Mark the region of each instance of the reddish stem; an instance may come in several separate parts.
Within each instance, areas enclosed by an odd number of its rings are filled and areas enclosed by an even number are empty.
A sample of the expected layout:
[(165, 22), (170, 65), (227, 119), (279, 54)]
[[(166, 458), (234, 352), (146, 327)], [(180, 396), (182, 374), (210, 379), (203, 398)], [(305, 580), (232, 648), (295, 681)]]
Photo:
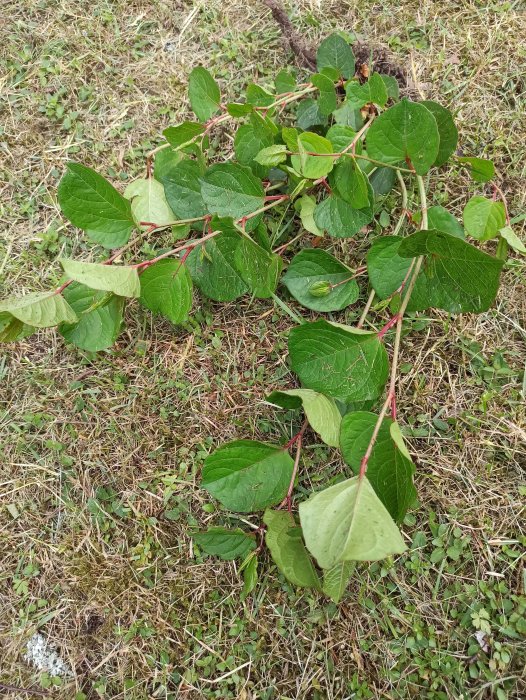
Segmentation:
[(510, 217), (506, 198), (501, 188), (495, 183), (493, 183), (494, 193), (493, 199), (495, 200), (498, 193), (503, 203), (505, 211), (506, 223), (509, 227), (510, 223)]
[(395, 314), (384, 326), (377, 334), (379, 339), (382, 339), (387, 332), (388, 331), (397, 323), (399, 319), (399, 315)]
[(284, 449), (288, 449), (296, 442), (296, 452), (293, 470), (286, 497), (278, 507), (279, 510), (282, 506), (287, 505), (287, 510), (292, 514), (292, 494), (294, 489), (294, 485), (298, 470), (301, 453), (303, 435), (309, 422), (305, 420), (299, 432), (285, 445)]
[(304, 422), (300, 431), (293, 436), (284, 446), (282, 449), (287, 450), (292, 446), (299, 440), (301, 439), (305, 430), (307, 426), (307, 422)]
[(280, 194), (282, 195), (273, 195), (265, 196), (264, 200), (267, 201), (272, 201), (285, 200), (290, 198), (290, 195), (286, 195)]
[(397, 416), (397, 409), (396, 396), (393, 394), (391, 397), (391, 415), (393, 420), (396, 420)]

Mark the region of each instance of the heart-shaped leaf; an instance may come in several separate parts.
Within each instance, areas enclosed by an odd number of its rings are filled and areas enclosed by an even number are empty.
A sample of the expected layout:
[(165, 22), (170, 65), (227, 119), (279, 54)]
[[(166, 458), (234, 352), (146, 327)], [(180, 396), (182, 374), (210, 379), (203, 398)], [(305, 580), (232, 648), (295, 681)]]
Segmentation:
[(370, 157), (387, 164), (394, 164), (403, 163), (408, 158), (418, 175), (425, 175), (436, 161), (439, 154), (440, 140), (437, 123), (434, 116), (424, 105), (403, 99), (380, 115), (369, 128), (366, 139), (367, 152)]
[(315, 558), (319, 566), (324, 569), (330, 569), (340, 562), (351, 561), (376, 561), (395, 554), (402, 554), (406, 548), (397, 526), (379, 499), (367, 478), (354, 477), (312, 495), (308, 500), (299, 504), (300, 519), (307, 548)]

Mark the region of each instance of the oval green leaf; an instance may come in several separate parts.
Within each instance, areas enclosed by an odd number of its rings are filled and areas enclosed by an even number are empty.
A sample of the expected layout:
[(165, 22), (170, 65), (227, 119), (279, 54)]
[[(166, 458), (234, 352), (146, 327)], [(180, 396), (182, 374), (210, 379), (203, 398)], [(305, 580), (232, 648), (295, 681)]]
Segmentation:
[(220, 107), (220, 91), (217, 84), (209, 72), (204, 67), (196, 67), (191, 72), (189, 78), (189, 94), (190, 106), (200, 121), (206, 121), (219, 111)]
[(273, 560), (286, 579), (298, 587), (313, 588), (320, 590), (321, 584), (318, 574), (302, 539), (301, 529), (296, 523), (292, 515), (286, 511), (275, 511), (267, 510), (264, 515), (263, 520), (267, 527), (265, 542), (270, 551)]
[(344, 401), (364, 401), (378, 398), (384, 388), (388, 375), (388, 363), (386, 350), (376, 334), (334, 325), (323, 320), (297, 326), (290, 331), (288, 345), (292, 369), (299, 377), (302, 383), (306, 387)]
[[(263, 207), (265, 194), (260, 180), (253, 174), (249, 168), (235, 163), (224, 163), (211, 166), (204, 175), (201, 181), (201, 193), (208, 211), (221, 217), (231, 217), (236, 220), (249, 215)], [(247, 221), (247, 230), (252, 230), (258, 223), (255, 217)]]
[(250, 440), (240, 440), (225, 444), (206, 458), (202, 474), (202, 487), (229, 509), (235, 512), (255, 512), (281, 502), (287, 493), (293, 470), (293, 461), (287, 451), (282, 448)]
[(72, 224), (95, 235), (99, 234), (101, 238), (107, 237), (111, 239), (111, 247), (116, 247), (127, 242), (131, 232), (135, 226), (130, 204), (107, 180), (92, 169), (78, 163), (68, 162), (67, 170), (60, 182), (58, 189), (58, 202), (63, 213)]
[(58, 330), (65, 340), (86, 351), (95, 352), (109, 348), (114, 344), (121, 330), (124, 305), (124, 298), (115, 295), (110, 292), (96, 291), (74, 281), (63, 292), (65, 298), (78, 316), (77, 324), (61, 324)]
[(311, 427), (328, 446), (339, 447), (341, 419), (341, 414), (334, 400), (329, 397), (310, 389), (293, 389), (272, 392), (266, 399), (269, 403), (285, 408), (290, 408), (290, 398), (297, 398), (302, 406)]
[(140, 302), (151, 311), (162, 315), (175, 324), (181, 324), (187, 319), (192, 303), (192, 281), (186, 265), (178, 260), (164, 259), (146, 268), (140, 277)]
[(227, 560), (243, 559), (252, 551), (256, 548), (255, 535), (246, 533), (240, 529), (229, 529), (221, 527), (211, 527), (207, 531), (194, 533), (192, 534), (192, 538), (202, 551), (212, 555), (218, 556), (223, 560)]
[(240, 233), (233, 231), (224, 231), (214, 238), (194, 248), (187, 259), (188, 269), (193, 280), (203, 294), (216, 301), (229, 302), (238, 298), (247, 292), (249, 288), (234, 263), (235, 252), (240, 242)]
[(61, 264), (67, 276), (71, 279), (93, 289), (112, 292), (118, 296), (136, 298), (140, 297), (140, 282), (136, 267), (99, 264), (100, 263), (87, 263), (70, 259), (60, 259)]
[[(293, 258), (282, 281), (294, 298), (307, 308), (321, 312), (339, 311), (354, 303), (358, 298), (359, 290), (356, 280), (352, 279), (353, 273), (333, 256), (321, 249), (304, 249)], [(324, 296), (314, 296), (311, 291), (314, 284), (323, 281), (328, 282), (329, 292)]]

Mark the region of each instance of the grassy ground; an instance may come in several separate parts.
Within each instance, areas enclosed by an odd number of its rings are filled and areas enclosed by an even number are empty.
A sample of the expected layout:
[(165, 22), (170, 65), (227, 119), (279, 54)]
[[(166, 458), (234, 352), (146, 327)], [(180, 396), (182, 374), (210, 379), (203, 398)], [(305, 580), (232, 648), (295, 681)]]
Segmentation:
[[(228, 307), (200, 301), (193, 321), (177, 331), (135, 308), (114, 351), (91, 356), (68, 347), (51, 331), (4, 350), (0, 366), (0, 683), (48, 688), (53, 680), (29, 667), (22, 658), (26, 642), (37, 629), (51, 641), (75, 671), (70, 684), (50, 688), (54, 697), (295, 699), (392, 698), (525, 698), (525, 454), (524, 375), (525, 323), (524, 268), (517, 262), (507, 269), (497, 307), (480, 317), (433, 315), (405, 344), (400, 413), (418, 463), (417, 485), (422, 505), (408, 517), (404, 528), (413, 549), (393, 564), (360, 565), (344, 602), (338, 608), (311, 592), (295, 592), (267, 561), (256, 594), (241, 604), (239, 577), (233, 565), (193, 555), (189, 528), (218, 520), (195, 483), (203, 458), (218, 442), (231, 437), (284, 437), (294, 426), (277, 423), (260, 401), (268, 389), (289, 381), (284, 352), (288, 320), (262, 302)], [(58, 280), (58, 255), (81, 255), (90, 248), (59, 216), (55, 190), (66, 160), (76, 158), (123, 182), (139, 173), (161, 130), (186, 114), (186, 79), (195, 64), (206, 64), (233, 98), (249, 79), (265, 80), (291, 59), (267, 10), (259, 2), (162, 0), (4, 0), (0, 12), (1, 159), (0, 258), (2, 293), (49, 286)], [(417, 91), (455, 107), (465, 153), (495, 158), (513, 216), (526, 211), (524, 144), (526, 133), (526, 14), (518, 2), (352, 2), (307, 0), (288, 4), (295, 25), (314, 43), (334, 26), (386, 44), (408, 68)], [(302, 484), (306, 489), (341, 468), (334, 454), (313, 444), (307, 446)], [(436, 199), (459, 211), (473, 187), (457, 175), (440, 179)]]

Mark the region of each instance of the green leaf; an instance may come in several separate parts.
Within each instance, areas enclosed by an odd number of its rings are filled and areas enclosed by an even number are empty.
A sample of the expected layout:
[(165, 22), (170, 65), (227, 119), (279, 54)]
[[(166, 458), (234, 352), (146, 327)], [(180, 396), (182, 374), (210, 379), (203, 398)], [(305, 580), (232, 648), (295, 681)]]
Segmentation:
[(312, 428), (328, 446), (339, 447), (341, 416), (340, 412), (334, 400), (320, 393), (307, 389), (293, 389), (272, 392), (266, 399), (269, 403), (285, 408), (289, 407), (290, 397), (297, 397)]
[(501, 228), (499, 232), (500, 236), (516, 251), (523, 254), (526, 254), (526, 247), (510, 226), (506, 226)]
[(136, 298), (140, 297), (140, 282), (136, 268), (128, 266), (107, 265), (96, 263), (87, 263), (69, 259), (59, 259), (67, 277), (93, 289), (112, 292), (118, 296)]
[(430, 230), (418, 232), (402, 240), (398, 249), (399, 256), (412, 257), (426, 255), (423, 272), (419, 275), (407, 308), (411, 311), (419, 311), (431, 308), (440, 308), (452, 313), (467, 312), (479, 313), (487, 310), (495, 299), (499, 284), (499, 277), (503, 262), (485, 253), (464, 241), (441, 231)]
[(378, 73), (373, 73), (363, 85), (357, 80), (352, 80), (347, 83), (345, 87), (347, 97), (350, 104), (354, 109), (359, 109), (365, 105), (371, 103), (376, 104), (382, 107), (386, 104), (388, 97), (387, 89), (384, 81)]
[(228, 103), (227, 106), (227, 111), (229, 115), (235, 118), (239, 118), (245, 116), (254, 112), (254, 106), (249, 104), (243, 103)]
[(437, 156), (433, 164), (435, 167), (439, 167), (445, 163), (456, 150), (458, 141), (458, 132), (454, 122), (453, 117), (449, 110), (434, 101), (424, 101), (420, 103), (431, 112), (435, 119), (437, 124), (439, 135), (439, 148)]
[[(339, 311), (356, 301), (359, 294), (358, 284), (352, 278), (352, 272), (334, 257), (322, 249), (303, 249), (292, 260), (282, 281), (296, 299), (307, 308), (321, 312)], [(324, 296), (314, 296), (311, 292), (312, 284), (326, 280), (329, 284), (329, 292)]]
[[(465, 235), (463, 227), (453, 215), (444, 208), (440, 206), (432, 206), (427, 209), (428, 221), (427, 228), (443, 231), (459, 238), (464, 239)], [(413, 214), (412, 218), (414, 222), (420, 224), (421, 220), (421, 212), (419, 211)]]
[(361, 110), (353, 107), (352, 103), (347, 100), (346, 99), (339, 108), (333, 112), (333, 117), (337, 125), (347, 125), (357, 131), (363, 126), (364, 120), (361, 113)]
[(243, 602), (249, 594), (254, 590), (258, 580), (258, 559), (257, 554), (252, 554), (243, 570), (243, 577), (244, 583), (242, 592), (240, 597)]
[(208, 120), (220, 110), (220, 91), (218, 85), (207, 70), (202, 67), (196, 67), (191, 72), (189, 78), (189, 97), (191, 108), (200, 121), (204, 122)]
[(287, 149), (286, 145), (282, 144), (278, 144), (267, 147), (258, 152), (254, 159), (258, 163), (264, 166), (271, 167), (277, 166), (281, 163), (286, 161), (287, 157), (286, 153)]
[(348, 561), (373, 561), (380, 560), (392, 555), (404, 553), (406, 548), (399, 531), (388, 512), (379, 499), (367, 478), (353, 477), (315, 494), (299, 505), (300, 520), (303, 530), (306, 546), (316, 559), (319, 566), (324, 569), (330, 569), (338, 563)]
[[(413, 483), (414, 465), (406, 449), (397, 423), (386, 417), (382, 422), (367, 467), (367, 477), (381, 501), (396, 522), (402, 522), (407, 511), (416, 498), (416, 491)], [(341, 447), (343, 458), (357, 476), (360, 470), (361, 462), (366, 452), (378, 418), (374, 413), (359, 411), (346, 414), (341, 423)], [(397, 440), (393, 439), (392, 429)]]
[(355, 569), (355, 563), (350, 561), (336, 563), (332, 568), (324, 570), (322, 591), (336, 604), (340, 602), (348, 586), (351, 576)]
[(404, 258), (398, 255), (398, 250), (403, 239), (397, 236), (387, 236), (378, 238), (374, 241), (367, 254), (367, 269), (370, 283), (380, 299), (386, 299), (399, 289), (406, 278), (411, 262), (408, 258)]
[(367, 133), (366, 142), (368, 155), (372, 158), (387, 164), (397, 164), (409, 159), (418, 175), (425, 175), (439, 157), (440, 138), (437, 123), (433, 115), (426, 107), (421, 104), (410, 102), (406, 98), (383, 112), (373, 123)]
[(234, 263), (235, 252), (240, 242), (240, 235), (237, 231), (226, 230), (214, 238), (194, 248), (187, 259), (188, 269), (193, 280), (203, 294), (216, 301), (228, 302), (237, 299), (248, 291), (248, 286), (241, 276)]
[(146, 268), (140, 276), (140, 300), (143, 305), (154, 313), (158, 313), (165, 317), (175, 324), (183, 323), (187, 319), (192, 303), (192, 281), (186, 265), (179, 260), (163, 259)]
[[(38, 328), (52, 327), (64, 322), (72, 323), (78, 320), (76, 315), (62, 295), (53, 290), (46, 292), (33, 292), (21, 297), (10, 297), (0, 302), (0, 314), (6, 313), (24, 324)], [(6, 336), (18, 335), (23, 329), (14, 324)], [(4, 316), (5, 329), (10, 325)]]
[(212, 527), (204, 532), (193, 533), (192, 538), (201, 550), (209, 554), (217, 556), (224, 560), (228, 560), (243, 559), (252, 551), (256, 548), (255, 536), (247, 533), (240, 529), (229, 529), (222, 527)]
[(505, 208), (502, 202), (490, 200), (482, 196), (474, 196), (469, 201), (464, 208), (463, 217), (465, 229), (467, 234), (481, 241), (487, 241), (497, 236), (500, 229), (504, 227), (506, 220)]
[[(356, 131), (349, 126), (339, 124), (335, 124), (329, 128), (326, 134), (326, 138), (330, 141), (333, 147), (333, 152), (337, 153), (342, 151), (350, 146), (356, 136)], [(360, 147), (358, 143), (356, 145), (356, 152), (360, 153)]]
[(399, 86), (397, 79), (393, 76), (385, 74), (380, 74), (385, 86), (387, 91), (388, 97), (394, 100), (398, 102), (400, 93)]
[(292, 92), (296, 90), (296, 79), (294, 75), (290, 72), (282, 68), (278, 73), (274, 81), (276, 94), (281, 95), (285, 93)]
[[(211, 166), (206, 172), (201, 181), (201, 190), (203, 199), (210, 213), (214, 213), (221, 217), (230, 217), (238, 219), (249, 215), (264, 206), (264, 191), (260, 180), (253, 174), (249, 168), (235, 163), (224, 163)], [(247, 230), (252, 230), (258, 223), (255, 217), (247, 221)]]
[(282, 258), (276, 254), (269, 253), (248, 238), (242, 238), (235, 251), (234, 262), (240, 275), (257, 298), (270, 298), (277, 287), (283, 264)]
[(176, 126), (172, 126), (167, 128), (163, 131), (163, 135), (170, 145), (174, 148), (181, 148), (192, 142), (205, 132), (205, 128), (202, 124), (195, 122), (185, 121)]
[(270, 551), (273, 560), (286, 579), (298, 587), (321, 589), (321, 583), (311, 558), (306, 549), (302, 539), (301, 528), (297, 526), (292, 515), (287, 512), (266, 510), (262, 520), (267, 526), (265, 541)]
[(90, 233), (90, 238), (108, 247), (119, 247), (127, 242), (131, 232), (135, 226), (130, 203), (103, 177), (90, 168), (70, 161), (67, 165), (67, 170), (60, 182), (58, 189), (58, 202), (63, 213), (73, 225)]
[(326, 230), (331, 237), (348, 238), (353, 236), (357, 233), (365, 226), (371, 222), (374, 216), (373, 207), (374, 195), (370, 183), (368, 183), (369, 195), (369, 206), (364, 208), (358, 209), (353, 208), (350, 204), (336, 194), (332, 194), (318, 204), (314, 212), (314, 221), (319, 228)]
[(262, 150), (272, 146), (274, 141), (274, 134), (266, 125), (259, 115), (256, 114), (251, 117), (251, 123), (238, 128), (234, 141), (234, 147), (236, 158), (241, 164), (250, 166), (254, 171), (256, 175), (264, 176), (268, 170), (256, 157)]
[(320, 72), (325, 67), (337, 69), (338, 73), (345, 78), (351, 78), (355, 71), (355, 60), (354, 55), (350, 46), (340, 35), (334, 33), (330, 35), (322, 41), (317, 51), (317, 67)]
[(469, 171), (472, 178), (475, 182), (480, 182), (484, 183), (487, 182), (493, 178), (495, 173), (495, 168), (492, 161), (475, 157), (458, 157), (458, 162), (464, 165)]
[(184, 159), (164, 173), (161, 179), (167, 201), (177, 219), (190, 219), (205, 216), (208, 212), (207, 208), (201, 194), (201, 179), (203, 171), (199, 163), (189, 159)]
[(335, 325), (321, 320), (293, 328), (290, 332), (288, 344), (292, 369), (299, 377), (304, 386), (344, 401), (362, 401), (378, 398), (384, 388), (388, 375), (388, 363), (386, 351), (377, 334)]
[(0, 343), (9, 343), (18, 341), (30, 335), (36, 331), (35, 328), (24, 323), (7, 312), (0, 312)]
[(275, 100), (275, 96), (273, 95), (262, 87), (251, 82), (247, 87), (246, 92), (246, 99), (247, 103), (259, 107), (269, 107)]
[(372, 173), (369, 178), (370, 183), (376, 195), (384, 195), (389, 193), (393, 188), (396, 182), (396, 173), (392, 168), (377, 167)]
[(300, 219), (303, 226), (307, 231), (317, 236), (323, 236), (323, 231), (316, 226), (313, 215), (316, 207), (316, 199), (312, 196), (308, 195), (304, 195), (294, 203), (295, 210), (299, 210)]
[[(174, 214), (170, 208), (166, 199), (163, 185), (158, 180), (151, 178), (138, 179), (130, 183), (124, 192), (124, 196), (132, 201), (132, 214), (138, 226), (143, 222), (154, 223), (158, 225), (163, 225), (168, 224), (174, 220)], [(142, 227), (148, 229), (148, 224)]]
[(323, 74), (319, 73), (311, 76), (310, 82), (317, 87), (320, 93), (318, 101), (318, 107), (321, 114), (326, 116), (331, 114), (337, 106), (337, 97), (333, 81), (330, 78)]
[(334, 174), (335, 181), (338, 192), (342, 199), (352, 206), (355, 210), (370, 207), (371, 189), (368, 179), (357, 165), (355, 161), (350, 158), (346, 158), (337, 164)]
[(167, 172), (168, 172), (180, 162), (185, 157), (181, 151), (174, 150), (171, 148), (165, 148), (157, 153), (154, 162), (154, 176), (160, 183)]
[(124, 305), (124, 298), (115, 295), (110, 292), (96, 291), (76, 282), (74, 282), (64, 289), (63, 294), (67, 301), (78, 317), (78, 321), (72, 325), (64, 323), (59, 326), (58, 330), (65, 340), (86, 351), (95, 352), (109, 348), (114, 344), (121, 330)]
[(294, 151), (298, 151), (298, 139), (299, 133), (296, 128), (288, 127), (283, 127), (281, 133), (282, 138), (286, 145), (289, 150)]
[(332, 144), (325, 138), (311, 132), (306, 132), (298, 135), (298, 145), (299, 155), (293, 155), (291, 158), (292, 167), (301, 175), (309, 179), (315, 179), (326, 176), (332, 169), (335, 159), (330, 156), (326, 157), (320, 156), (309, 155), (309, 153), (318, 153), (323, 154), (332, 153)]
[(225, 444), (206, 458), (202, 474), (202, 487), (223, 504), (228, 509), (235, 512), (255, 512), (281, 502), (287, 493), (293, 470), (293, 461), (287, 451), (282, 448), (250, 440), (240, 440)]
[(328, 121), (327, 116), (322, 113), (318, 101), (310, 98), (301, 101), (298, 105), (296, 113), (296, 122), (298, 127), (303, 130), (307, 130), (314, 126), (325, 126)]

